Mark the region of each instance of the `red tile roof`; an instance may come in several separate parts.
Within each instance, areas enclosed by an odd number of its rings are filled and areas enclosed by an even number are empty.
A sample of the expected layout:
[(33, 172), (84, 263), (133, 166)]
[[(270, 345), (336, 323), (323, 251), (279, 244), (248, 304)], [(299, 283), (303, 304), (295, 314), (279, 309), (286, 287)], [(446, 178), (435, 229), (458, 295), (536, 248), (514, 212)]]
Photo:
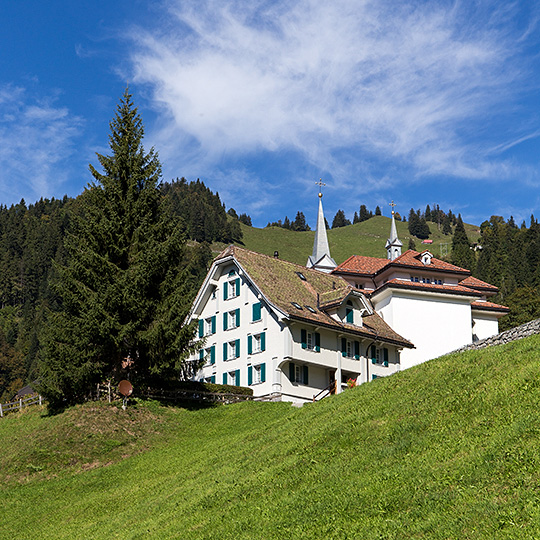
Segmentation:
[(498, 311), (507, 313), (511, 310), (508, 307), (485, 301), (476, 301), (471, 303), (472, 309), (483, 310), (494, 311)]
[(375, 274), (391, 262), (389, 259), (353, 255), (341, 264), (337, 266), (337, 268), (333, 270), (333, 273), (351, 273), (368, 275), (370, 276)]
[(498, 288), (495, 286), (488, 283), (482, 281), (472, 276), (468, 276), (468, 277), (458, 283), (463, 286), (478, 290), (485, 291), (489, 291), (494, 293), (498, 292)]
[(435, 257), (431, 258), (431, 263), (428, 265), (423, 264), (420, 258), (421, 253), (413, 250), (407, 250), (405, 253), (393, 260), (390, 264), (391, 266), (406, 267), (421, 268), (429, 270), (442, 271), (454, 273), (466, 274), (470, 275), (470, 271), (466, 269), (456, 266), (436, 258)]
[(446, 293), (467, 296), (474, 296), (478, 297), (482, 296), (482, 293), (460, 285), (439, 285), (431, 283), (411, 282), (411, 281), (394, 278), (396, 279), (390, 280), (383, 284), (377, 289), (369, 294), (372, 296), (387, 288), (397, 288), (413, 290), (431, 291), (441, 293)]
[(463, 275), (470, 275), (470, 271), (466, 269), (459, 267), (433, 257), (431, 259), (431, 264), (427, 265), (423, 264), (420, 259), (421, 253), (414, 250), (407, 250), (405, 253), (393, 260), (372, 257), (360, 256), (352, 256), (333, 270), (333, 274), (353, 274), (369, 276), (374, 276), (381, 273), (386, 270), (394, 267), (403, 268), (425, 269), (431, 271), (457, 273)]

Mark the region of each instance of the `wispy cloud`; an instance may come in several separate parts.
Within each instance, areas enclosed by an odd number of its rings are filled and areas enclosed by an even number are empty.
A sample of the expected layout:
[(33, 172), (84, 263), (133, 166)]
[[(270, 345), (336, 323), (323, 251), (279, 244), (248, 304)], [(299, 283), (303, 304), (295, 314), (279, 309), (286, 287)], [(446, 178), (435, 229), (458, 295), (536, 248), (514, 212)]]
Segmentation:
[(25, 196), (31, 202), (42, 197), (57, 195), (63, 183), (68, 179), (72, 164), (67, 163), (73, 152), (73, 143), (79, 132), (82, 120), (71, 115), (66, 108), (56, 106), (54, 97), (40, 98), (30, 95), (24, 88), (7, 85), (0, 87), (0, 103), (1, 107), (0, 122), (0, 203), (5, 204), (15, 202)]
[[(172, 120), (162, 127), (162, 142), (176, 140), (178, 144), (160, 147), (162, 156), (173, 161), (181, 148), (184, 168), (190, 169), (196, 163), (201, 172), (228, 157), (233, 162), (243, 156), (247, 158), (262, 150), (271, 153), (285, 150), (297, 153), (317, 171), (330, 171), (336, 186), (357, 191), (380, 189), (379, 181), (403, 180), (381, 168), (406, 170), (411, 182), (426, 176), (441, 175), (475, 179), (506, 177), (512, 162), (494, 162), (489, 149), (502, 142), (489, 125), (511, 113), (528, 68), (517, 56), (533, 34), (530, 16), (526, 27), (520, 27), (519, 3), (507, 3), (498, 8), (487, 2), (420, 2), (321, 0), (282, 1), (202, 0), (195, 2), (170, 0), (170, 25), (155, 32), (137, 30), (132, 37), (136, 44), (132, 58), (135, 81), (150, 84), (154, 103)], [(517, 127), (510, 136), (518, 139), (524, 135)]]

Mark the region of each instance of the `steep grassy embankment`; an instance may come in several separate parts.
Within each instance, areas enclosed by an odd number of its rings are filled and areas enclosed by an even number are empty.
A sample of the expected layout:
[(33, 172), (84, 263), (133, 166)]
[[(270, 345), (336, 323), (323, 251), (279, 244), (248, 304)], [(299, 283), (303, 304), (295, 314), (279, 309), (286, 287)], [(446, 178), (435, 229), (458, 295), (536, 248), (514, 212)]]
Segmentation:
[[(360, 255), (386, 258), (385, 244), (390, 232), (391, 219), (383, 216), (376, 216), (364, 222), (340, 228), (328, 230), (328, 239), (331, 254), (335, 261), (339, 264), (352, 255)], [(243, 237), (243, 245), (248, 249), (268, 255), (273, 255), (275, 250), (279, 251), (280, 258), (300, 264), (305, 265), (308, 257), (313, 251), (314, 232), (296, 232), (276, 227), (271, 227), (260, 229), (242, 225)], [(421, 252), (423, 248), (429, 248), (436, 258), (450, 253), (452, 245), (452, 235), (444, 236), (435, 223), (429, 223), (433, 244), (424, 247), (419, 239), (414, 238), (417, 250)], [(407, 223), (396, 222), (399, 237), (403, 244), (403, 251), (407, 250), (410, 237)], [(477, 241), (479, 237), (478, 227), (466, 224), (465, 227), (470, 241)]]
[[(0, 465), (0, 538), (28, 539), (99, 538), (264, 539), (475, 539), (540, 538), (540, 335), (504, 346), (444, 357), (297, 410), (286, 404), (247, 403), (195, 411), (140, 404), (126, 413), (129, 423), (122, 419), (123, 411), (103, 406), (103, 415), (112, 415), (114, 423), (89, 419), (96, 406), (91, 404), (52, 418), (31, 411), (0, 421), (1, 460)], [(96, 461), (111, 465), (86, 471), (83, 461), (96, 462), (95, 456), (82, 456), (88, 436), (98, 430), (108, 445)], [(72, 446), (76, 463), (58, 468), (57, 447), (61, 455)], [(120, 461), (119, 448), (125, 448), (128, 457)], [(83, 430), (67, 427), (87, 422)]]

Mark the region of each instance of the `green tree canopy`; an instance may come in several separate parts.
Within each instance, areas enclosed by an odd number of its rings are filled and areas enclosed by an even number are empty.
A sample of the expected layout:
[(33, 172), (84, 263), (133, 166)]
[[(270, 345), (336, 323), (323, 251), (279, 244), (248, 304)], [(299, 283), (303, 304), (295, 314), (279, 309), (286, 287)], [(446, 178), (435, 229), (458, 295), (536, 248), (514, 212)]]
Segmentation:
[(146, 154), (142, 145), (144, 131), (143, 123), (126, 89), (110, 127), (110, 156), (96, 154), (104, 173), (89, 165), (94, 179), (77, 202), (72, 229), (66, 240), (67, 264), (56, 266), (55, 289), (61, 301), (60, 309), (49, 314), (49, 324), (40, 374), (42, 391), (53, 407), (81, 401), (95, 384), (107, 377), (124, 376), (125, 360), (132, 360), (131, 379), (136, 382), (149, 381), (152, 377), (169, 375), (180, 369), (183, 358), (193, 350), (194, 325), (181, 327), (193, 296), (194, 285), (205, 265), (201, 258), (207, 259), (204, 249), (191, 252), (186, 249), (184, 231), (180, 221), (174, 219), (160, 192), (161, 165), (153, 148)]

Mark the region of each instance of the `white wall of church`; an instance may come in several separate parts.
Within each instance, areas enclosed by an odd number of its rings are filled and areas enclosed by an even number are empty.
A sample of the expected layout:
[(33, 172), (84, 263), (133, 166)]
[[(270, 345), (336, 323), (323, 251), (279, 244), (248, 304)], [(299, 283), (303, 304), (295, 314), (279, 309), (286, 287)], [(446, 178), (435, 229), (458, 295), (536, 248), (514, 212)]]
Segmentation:
[[(440, 356), (472, 342), (471, 311), (469, 299), (451, 298), (439, 298), (400, 291), (389, 291), (389, 294), (382, 298), (379, 306), (377, 297), (374, 299), (375, 309), (396, 332), (410, 341), (415, 345), (415, 349), (404, 349), (401, 353), (401, 369), (406, 369), (430, 359)], [(391, 301), (387, 300), (391, 294)]]
[(493, 336), (499, 332), (498, 325), (498, 320), (496, 316), (481, 312), (473, 311), (473, 327), (472, 331), (479, 341), (480, 340)]

